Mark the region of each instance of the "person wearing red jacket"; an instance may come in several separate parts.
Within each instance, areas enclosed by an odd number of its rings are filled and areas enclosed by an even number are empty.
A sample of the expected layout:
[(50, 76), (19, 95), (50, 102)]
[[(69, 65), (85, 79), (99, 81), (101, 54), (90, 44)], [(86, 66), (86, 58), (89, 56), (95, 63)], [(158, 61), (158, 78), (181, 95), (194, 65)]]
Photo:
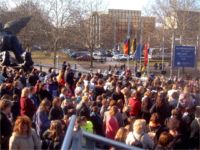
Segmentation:
[(114, 140), (114, 138), (119, 128), (119, 124), (116, 117), (115, 118), (116, 113), (117, 115), (118, 109), (116, 106), (112, 106), (109, 112), (109, 114), (107, 118), (106, 117), (105, 128), (105, 135), (106, 137)]
[(25, 115), (29, 117), (31, 120), (33, 116), (36, 110), (36, 109), (33, 103), (29, 98), (28, 95), (29, 97), (29, 88), (25, 87), (22, 91), (21, 97), (20, 100), (20, 112), (21, 116)]
[(136, 117), (137, 119), (140, 115), (141, 111), (141, 96), (140, 92), (136, 91), (138, 92), (135, 92), (131, 98), (129, 100), (129, 115), (132, 116)]

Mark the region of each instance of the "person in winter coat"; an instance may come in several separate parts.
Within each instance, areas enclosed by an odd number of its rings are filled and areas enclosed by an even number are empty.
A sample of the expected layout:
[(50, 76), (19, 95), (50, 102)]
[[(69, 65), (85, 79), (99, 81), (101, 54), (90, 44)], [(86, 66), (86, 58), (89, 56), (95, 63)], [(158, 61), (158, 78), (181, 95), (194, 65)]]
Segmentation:
[(64, 86), (65, 85), (64, 74), (65, 70), (61, 70), (58, 75), (57, 78), (58, 83), (60, 87)]
[(95, 105), (92, 109), (92, 111), (90, 115), (90, 118), (93, 124), (95, 133), (98, 135), (103, 135), (103, 121), (99, 113), (98, 112), (98, 107), (96, 106)]
[(162, 132), (158, 140), (158, 142), (156, 146), (155, 145), (155, 150), (168, 150), (169, 148), (169, 144), (172, 140), (172, 137), (168, 132), (164, 131), (166, 132)]
[(37, 131), (36, 129), (38, 135), (40, 135), (40, 138), (44, 132), (45, 131), (49, 128), (50, 124), (50, 121), (48, 117), (49, 111), (51, 104), (49, 100), (46, 99), (41, 102), (39, 107), (37, 111), (35, 117), (36, 117), (35, 119), (36, 127)]
[(122, 92), (121, 93), (121, 89), (120, 85), (117, 85), (113, 94), (112, 95), (112, 99), (116, 101), (121, 100), (123, 101), (123, 105), (125, 103), (124, 98), (124, 96)]
[(129, 100), (129, 107), (130, 111), (129, 112), (130, 116), (139, 117), (141, 112), (141, 94), (138, 92), (134, 93), (133, 95)]
[(104, 89), (103, 81), (104, 80), (100, 79), (98, 80), (98, 84), (94, 87), (93, 92), (93, 101), (96, 101), (96, 98), (100, 95), (101, 95), (106, 92)]
[(52, 96), (53, 97), (57, 97), (58, 95), (58, 90), (59, 86), (57, 80), (56, 82), (56, 77), (51, 77), (48, 81), (48, 91)]
[(118, 108), (116, 106), (112, 106), (109, 112), (109, 116), (106, 118), (105, 130), (105, 134), (107, 138), (114, 139), (117, 132), (119, 128), (118, 122), (115, 116), (118, 111)]
[(195, 118), (190, 125), (190, 134), (189, 141), (189, 145), (191, 149), (200, 149), (200, 144), (199, 142), (200, 136), (199, 132), (200, 134), (200, 106), (198, 106), (196, 107)]
[(14, 122), (16, 119), (20, 114), (20, 97), (16, 96), (18, 95), (13, 95), (12, 108), (11, 109), (13, 120)]
[(33, 103), (29, 98), (28, 95), (29, 97), (29, 92), (30, 92), (29, 88), (25, 87), (22, 91), (21, 97), (20, 100), (20, 113), (21, 115), (25, 115), (29, 117), (31, 120), (33, 116), (36, 110), (36, 109)]
[(8, 117), (9, 116), (11, 112), (11, 108), (12, 104), (11, 101), (10, 101), (6, 99), (2, 99), (1, 101), (0, 99), (0, 112), (1, 110), (0, 117), (0, 121), (1, 129), (0, 127), (1, 131), (0, 138), (1, 149), (8, 149), (9, 143), (9, 139), (12, 133), (12, 125)]
[(144, 119), (139, 119), (135, 120), (135, 121), (133, 125), (133, 131), (130, 131), (126, 139), (126, 144), (131, 145), (142, 148), (147, 149), (153, 149), (154, 145), (154, 142), (153, 141), (147, 133), (145, 132), (146, 122)]
[(43, 139), (45, 140), (46, 144), (46, 148), (50, 149), (51, 150), (56, 150), (61, 149), (62, 144), (63, 142), (64, 136), (64, 132), (62, 126), (62, 124), (60, 120), (56, 120), (52, 121), (49, 129), (45, 131), (43, 135)]
[(52, 101), (52, 94), (51, 96), (50, 92), (47, 91), (47, 84), (43, 84), (45, 83), (39, 85), (39, 87), (38, 96), (40, 101), (41, 101), (46, 98), (50, 101)]
[(59, 120), (63, 118), (63, 114), (64, 114), (62, 109), (61, 106), (61, 102), (60, 98), (56, 97), (56, 99), (55, 97), (52, 103), (52, 106), (49, 113), (49, 119), (52, 120)]
[(90, 118), (90, 110), (88, 106), (88, 102), (89, 100), (87, 96), (83, 96), (81, 102), (78, 104), (77, 104), (76, 108), (78, 117), (79, 116), (85, 116), (86, 118)]
[(169, 133), (172, 137), (172, 141), (170, 142), (169, 147), (172, 149), (188, 149), (188, 139), (187, 141), (185, 136), (181, 131), (181, 123), (179, 119), (178, 121), (178, 119), (174, 117), (175, 118), (170, 118), (167, 123), (167, 128), (169, 129)]
[(65, 83), (67, 83), (69, 87), (73, 94), (74, 94), (73, 92), (74, 90), (74, 86), (73, 88), (74, 84), (74, 73), (71, 69), (71, 67), (69, 63), (68, 65), (64, 75)]
[(164, 123), (166, 118), (170, 116), (170, 110), (168, 104), (166, 102), (165, 98), (164, 93), (158, 93), (158, 95), (156, 99), (156, 103), (151, 107), (150, 112), (151, 114), (155, 113), (159, 113), (158, 114), (160, 117), (160, 121), (162, 126)]
[(30, 87), (30, 92), (29, 97), (32, 101), (36, 108), (38, 108), (40, 104), (40, 101), (36, 93), (36, 91), (34, 87)]
[(12, 136), (10, 137), (9, 146), (9, 150), (17, 150), (40, 149), (41, 147), (41, 143), (39, 138), (36, 133), (34, 129), (31, 128), (31, 121), (29, 117), (25, 116), (22, 116), (18, 117), (15, 123)]
[(37, 70), (35, 69), (33, 69), (31, 74), (30, 75), (28, 79), (30, 86), (35, 86), (37, 82), (39, 79), (38, 75), (37, 74)]

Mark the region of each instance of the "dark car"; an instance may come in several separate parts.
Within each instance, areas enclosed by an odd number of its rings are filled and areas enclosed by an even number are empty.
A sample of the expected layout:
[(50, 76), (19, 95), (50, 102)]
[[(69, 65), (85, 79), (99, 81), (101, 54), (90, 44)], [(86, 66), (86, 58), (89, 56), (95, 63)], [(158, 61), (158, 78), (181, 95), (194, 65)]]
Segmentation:
[[(83, 61), (90, 61), (91, 57), (90, 55), (83, 55), (78, 57), (77, 56), (76, 60)], [(93, 57), (92, 59), (94, 59)]]
[(70, 56), (70, 57), (75, 59), (82, 56), (86, 55), (86, 53), (84, 52), (73, 52)]

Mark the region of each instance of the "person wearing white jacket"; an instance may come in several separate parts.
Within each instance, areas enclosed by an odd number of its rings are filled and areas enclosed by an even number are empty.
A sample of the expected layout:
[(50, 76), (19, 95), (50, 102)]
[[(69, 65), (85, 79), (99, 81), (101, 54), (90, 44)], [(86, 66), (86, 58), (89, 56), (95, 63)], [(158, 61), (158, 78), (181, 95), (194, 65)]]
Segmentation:
[(31, 128), (31, 120), (26, 116), (21, 116), (19, 117), (18, 117), (15, 123), (13, 132), (11, 138), (10, 136), (9, 146), (9, 150), (28, 150), (28, 149), (32, 150), (41, 149), (41, 144), (40, 139), (37, 135), (35, 130)]
[(127, 137), (126, 140), (126, 144), (134, 146), (141, 148), (148, 149), (153, 149), (154, 145), (154, 142), (153, 141), (147, 133), (145, 133), (146, 123), (147, 122), (143, 119), (139, 119), (135, 120), (135, 121), (133, 125), (133, 131), (129, 132)]

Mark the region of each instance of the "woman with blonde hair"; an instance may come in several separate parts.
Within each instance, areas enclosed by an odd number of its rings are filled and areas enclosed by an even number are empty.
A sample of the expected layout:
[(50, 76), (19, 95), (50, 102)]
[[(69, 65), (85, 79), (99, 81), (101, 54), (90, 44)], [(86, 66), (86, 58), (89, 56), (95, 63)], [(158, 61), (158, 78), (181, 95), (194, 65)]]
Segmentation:
[(61, 70), (58, 75), (57, 78), (57, 80), (59, 84), (61, 87), (65, 85), (64, 74), (64, 70)]
[(40, 139), (39, 138), (36, 133), (34, 129), (31, 128), (31, 120), (26, 116), (19, 116), (15, 122), (15, 123), (12, 136), (11, 137), (9, 143), (9, 150), (17, 150), (15, 149), (21, 150), (36, 149), (40, 149), (41, 147)]
[(119, 129), (116, 134), (115, 136), (115, 140), (121, 142), (125, 143), (126, 138), (128, 134), (128, 129), (124, 127), (123, 127), (119, 128)]
[(49, 119), (52, 120), (58, 120), (63, 118), (63, 111), (61, 107), (61, 103), (62, 103), (60, 98), (59, 97), (55, 97), (52, 103), (52, 106), (49, 113)]
[(146, 121), (143, 119), (137, 119), (133, 124), (133, 131), (129, 132), (129, 133), (126, 139), (126, 144), (131, 145), (142, 148), (147, 149), (153, 149), (154, 143), (153, 141), (146, 132)]
[(42, 135), (44, 131), (48, 129), (50, 125), (50, 121), (48, 117), (49, 112), (51, 104), (51, 103), (48, 99), (44, 99), (40, 104), (35, 116), (36, 118), (35, 120), (37, 132), (39, 136), (40, 135), (41, 136)]
[(63, 142), (64, 136), (64, 132), (62, 126), (62, 124), (60, 120), (55, 120), (51, 122), (50, 128), (46, 131), (45, 132), (43, 135), (43, 137), (46, 142), (48, 149), (55, 150), (53, 149), (57, 150), (55, 149), (61, 149), (62, 144)]
[(25, 115), (29, 117), (31, 120), (36, 110), (36, 108), (32, 101), (30, 100), (29, 95), (30, 91), (29, 88), (25, 87), (25, 89), (24, 87), (21, 94), (20, 103), (20, 113), (21, 115)]

